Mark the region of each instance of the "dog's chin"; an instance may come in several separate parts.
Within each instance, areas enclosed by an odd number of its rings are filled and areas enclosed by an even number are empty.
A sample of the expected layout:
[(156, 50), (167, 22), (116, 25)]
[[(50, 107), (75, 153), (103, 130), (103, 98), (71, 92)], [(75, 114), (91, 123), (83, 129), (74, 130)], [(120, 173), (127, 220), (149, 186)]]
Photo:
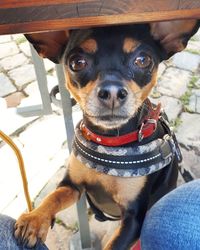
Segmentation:
[(129, 121), (130, 117), (126, 117), (112, 116), (99, 116), (97, 117), (89, 117), (89, 119), (92, 124), (101, 128), (104, 130), (118, 129), (119, 128), (126, 124)]

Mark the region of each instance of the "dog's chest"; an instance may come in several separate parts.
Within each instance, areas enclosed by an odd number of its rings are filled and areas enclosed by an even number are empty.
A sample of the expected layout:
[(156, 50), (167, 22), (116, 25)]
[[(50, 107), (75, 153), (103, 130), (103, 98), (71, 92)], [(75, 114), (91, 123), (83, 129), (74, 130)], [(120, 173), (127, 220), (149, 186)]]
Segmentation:
[(113, 194), (109, 192), (106, 191), (104, 187), (100, 184), (98, 184), (90, 185), (86, 184), (86, 190), (88, 198), (92, 204), (91, 207), (94, 206), (105, 213), (112, 216), (116, 217), (120, 217), (121, 213), (119, 206), (114, 200), (113, 198)]
[(120, 211), (119, 207), (122, 208), (126, 208), (130, 202), (134, 201), (138, 196), (141, 192), (146, 183), (147, 178), (146, 176), (140, 177), (133, 177), (129, 178), (110, 176), (96, 171), (87, 167), (75, 157), (72, 152), (69, 163), (69, 167), (68, 171), (71, 179), (76, 185), (81, 186), (88, 192), (92, 200), (97, 207), (101, 209), (105, 212), (112, 215), (119, 215)]

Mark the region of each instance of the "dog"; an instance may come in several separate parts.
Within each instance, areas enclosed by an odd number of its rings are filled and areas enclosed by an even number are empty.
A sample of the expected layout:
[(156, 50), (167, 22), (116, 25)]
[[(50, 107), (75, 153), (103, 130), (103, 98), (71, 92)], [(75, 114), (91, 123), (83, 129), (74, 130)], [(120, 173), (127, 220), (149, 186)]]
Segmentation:
[(74, 144), (72, 152), (68, 162), (67, 173), (55, 191), (47, 196), (39, 207), (28, 213), (22, 214), (15, 224), (15, 236), (21, 243), (33, 248), (38, 239), (45, 241), (48, 229), (53, 223), (56, 213), (76, 203), (85, 190), (89, 202), (99, 220), (121, 220), (121, 224), (116, 230), (104, 248), (104, 250), (126, 250), (133, 246), (139, 238), (142, 225), (147, 210), (161, 197), (176, 187), (178, 168), (178, 162), (181, 157), (175, 137), (169, 128), (165, 114), (160, 109), (160, 105), (156, 106), (152, 105), (148, 98), (152, 89), (156, 84), (156, 76), (159, 63), (185, 48), (189, 39), (197, 30), (199, 26), (199, 20), (175, 21), (94, 28), (81, 30), (59, 31), (44, 33), (26, 34), (27, 38), (42, 57), (46, 57), (56, 63), (62, 63), (65, 69), (66, 81), (66, 86), (83, 111), (83, 119), (76, 128)]

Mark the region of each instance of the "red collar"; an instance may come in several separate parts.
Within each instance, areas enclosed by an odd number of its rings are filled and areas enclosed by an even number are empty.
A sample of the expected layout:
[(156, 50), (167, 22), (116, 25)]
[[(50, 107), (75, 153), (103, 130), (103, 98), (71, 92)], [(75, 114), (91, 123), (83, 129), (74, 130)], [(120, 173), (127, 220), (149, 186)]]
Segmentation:
[(132, 142), (139, 141), (139, 143), (143, 139), (151, 136), (155, 131), (157, 127), (157, 122), (159, 118), (160, 115), (161, 105), (160, 103), (154, 108), (149, 100), (147, 100), (147, 105), (149, 109), (149, 111), (148, 115), (144, 118), (140, 127), (138, 130), (134, 131), (124, 135), (112, 137), (109, 137), (95, 134), (87, 128), (83, 122), (81, 122), (80, 127), (80, 129), (85, 139), (90, 140), (98, 144), (112, 147), (124, 145)]

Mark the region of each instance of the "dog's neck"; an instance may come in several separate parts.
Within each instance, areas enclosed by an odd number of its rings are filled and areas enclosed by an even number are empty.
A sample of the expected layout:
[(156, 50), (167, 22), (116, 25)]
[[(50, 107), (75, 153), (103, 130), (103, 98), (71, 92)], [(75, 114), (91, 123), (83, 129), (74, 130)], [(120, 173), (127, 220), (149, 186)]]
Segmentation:
[(83, 116), (83, 119), (84, 123), (89, 130), (96, 134), (106, 136), (118, 136), (126, 134), (138, 129), (139, 128), (141, 124), (143, 119), (148, 113), (147, 109), (145, 108), (145, 104), (143, 104), (138, 110), (138, 111), (135, 116), (131, 117), (127, 123), (118, 128), (108, 129), (106, 129), (106, 130), (99, 126), (97, 126), (91, 123), (87, 116)]

